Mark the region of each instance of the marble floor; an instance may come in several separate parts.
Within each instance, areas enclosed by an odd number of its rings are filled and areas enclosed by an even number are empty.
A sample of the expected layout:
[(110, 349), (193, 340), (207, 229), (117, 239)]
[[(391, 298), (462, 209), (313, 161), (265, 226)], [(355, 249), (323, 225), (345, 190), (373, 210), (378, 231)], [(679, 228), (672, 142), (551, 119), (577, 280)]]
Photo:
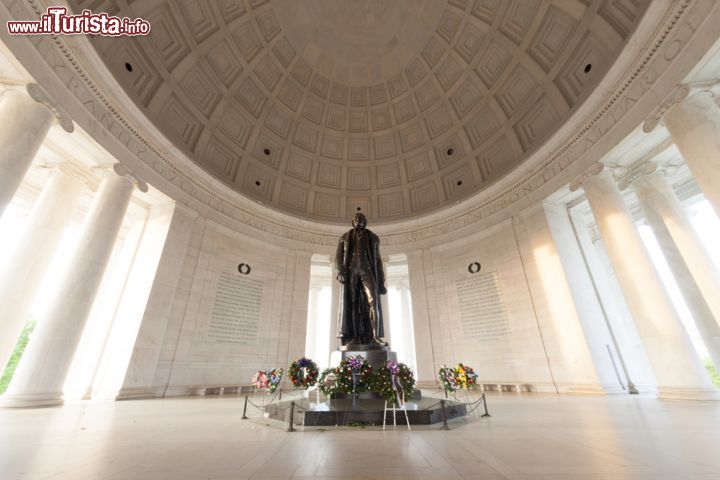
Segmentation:
[(242, 397), (174, 399), (99, 403), (82, 402), (58, 408), (26, 410), (0, 410), (0, 480), (23, 479), (83, 480), (88, 479), (253, 479), (366, 478), (510, 480), (570, 479), (693, 479), (716, 480), (720, 478), (720, 405), (663, 402), (650, 398), (626, 397), (584, 397), (529, 394), (488, 394), (491, 418), (453, 424), (451, 431), (440, 431), (437, 426), (408, 432), (404, 427), (388, 431), (362, 429), (334, 431), (322, 430), (287, 433), (281, 429), (266, 426), (260, 419), (241, 421)]

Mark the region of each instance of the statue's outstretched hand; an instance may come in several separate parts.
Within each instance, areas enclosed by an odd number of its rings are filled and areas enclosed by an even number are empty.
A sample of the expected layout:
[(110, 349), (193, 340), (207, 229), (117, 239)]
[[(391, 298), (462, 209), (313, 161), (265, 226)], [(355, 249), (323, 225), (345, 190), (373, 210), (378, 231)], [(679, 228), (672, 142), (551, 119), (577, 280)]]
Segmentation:
[(342, 284), (344, 284), (346, 280), (344, 272), (338, 272), (336, 279)]
[(381, 285), (379, 289), (381, 295), (383, 295), (387, 294), (387, 290), (385, 286), (383, 285)]

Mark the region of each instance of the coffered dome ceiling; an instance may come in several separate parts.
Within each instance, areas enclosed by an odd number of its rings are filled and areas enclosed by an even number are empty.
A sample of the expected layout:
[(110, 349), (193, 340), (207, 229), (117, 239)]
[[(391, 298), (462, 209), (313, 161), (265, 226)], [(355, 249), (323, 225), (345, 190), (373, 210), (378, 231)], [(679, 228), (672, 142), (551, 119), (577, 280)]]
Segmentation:
[(374, 222), (389, 222), (433, 212), (480, 191), (516, 166), (562, 124), (608, 70), (643, 13), (648, 0), (423, 0), (401, 1), (369, 0), (141, 0), (74, 0), (71, 6), (150, 20), (153, 29), (150, 37), (94, 38), (93, 43), (110, 70), (155, 125), (206, 170), (242, 194), (290, 214), (322, 221), (347, 223), (349, 215), (360, 207)]

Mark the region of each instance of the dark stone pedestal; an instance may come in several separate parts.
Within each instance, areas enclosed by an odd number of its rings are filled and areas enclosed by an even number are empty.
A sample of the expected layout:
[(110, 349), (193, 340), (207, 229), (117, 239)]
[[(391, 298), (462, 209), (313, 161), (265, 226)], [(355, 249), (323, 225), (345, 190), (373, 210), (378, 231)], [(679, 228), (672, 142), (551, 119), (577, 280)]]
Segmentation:
[[(384, 366), (389, 360), (397, 361), (397, 357), (396, 352), (391, 351), (389, 346), (385, 345), (381, 346), (371, 345), (349, 345), (339, 347), (331, 356), (331, 366), (335, 367), (343, 360), (356, 355), (363, 356), (373, 369)], [(364, 392), (357, 395), (359, 399), (381, 399), (380, 395), (373, 392)], [(345, 399), (351, 396), (339, 393), (332, 396), (333, 399)]]
[[(380, 399), (358, 399), (354, 401), (350, 399), (334, 399), (319, 403), (311, 403), (298, 409), (294, 414), (293, 423), (297, 426), (339, 426), (356, 424), (379, 425), (383, 424), (384, 401)], [(438, 400), (433, 398), (425, 398), (405, 402), (410, 425), (428, 425), (442, 422), (442, 412)], [(283, 421), (287, 421), (289, 401), (266, 407), (266, 415), (270, 418)], [(446, 399), (446, 412), (448, 420), (467, 415), (466, 405)], [(402, 411), (396, 413), (398, 425), (404, 425), (405, 421)], [(388, 419), (392, 424), (392, 414), (388, 411)]]
[(346, 359), (351, 356), (359, 355), (366, 359), (372, 368), (377, 368), (382, 366), (389, 360), (397, 361), (397, 356), (395, 352), (391, 351), (389, 346), (351, 345), (339, 347), (331, 356), (331, 366), (335, 366), (339, 365), (340, 361)]

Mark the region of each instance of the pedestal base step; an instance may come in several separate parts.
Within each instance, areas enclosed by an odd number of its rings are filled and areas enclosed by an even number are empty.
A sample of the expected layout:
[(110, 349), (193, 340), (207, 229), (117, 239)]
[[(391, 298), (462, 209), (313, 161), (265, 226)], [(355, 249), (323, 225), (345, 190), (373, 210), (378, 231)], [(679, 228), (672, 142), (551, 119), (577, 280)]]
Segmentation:
[[(354, 401), (350, 399), (333, 399), (320, 403), (312, 403), (308, 406), (296, 407), (293, 420), (294, 425), (303, 426), (323, 426), (366, 425), (383, 425), (384, 401), (380, 399), (363, 399), (359, 398)], [(410, 425), (428, 425), (442, 422), (442, 415), (441, 406), (438, 399), (429, 398), (414, 400), (408, 400), (405, 405)], [(287, 422), (289, 411), (290, 402), (283, 402), (266, 407), (266, 414), (269, 418)], [(466, 404), (445, 400), (447, 420), (467, 415)], [(403, 422), (402, 413), (396, 412)]]

